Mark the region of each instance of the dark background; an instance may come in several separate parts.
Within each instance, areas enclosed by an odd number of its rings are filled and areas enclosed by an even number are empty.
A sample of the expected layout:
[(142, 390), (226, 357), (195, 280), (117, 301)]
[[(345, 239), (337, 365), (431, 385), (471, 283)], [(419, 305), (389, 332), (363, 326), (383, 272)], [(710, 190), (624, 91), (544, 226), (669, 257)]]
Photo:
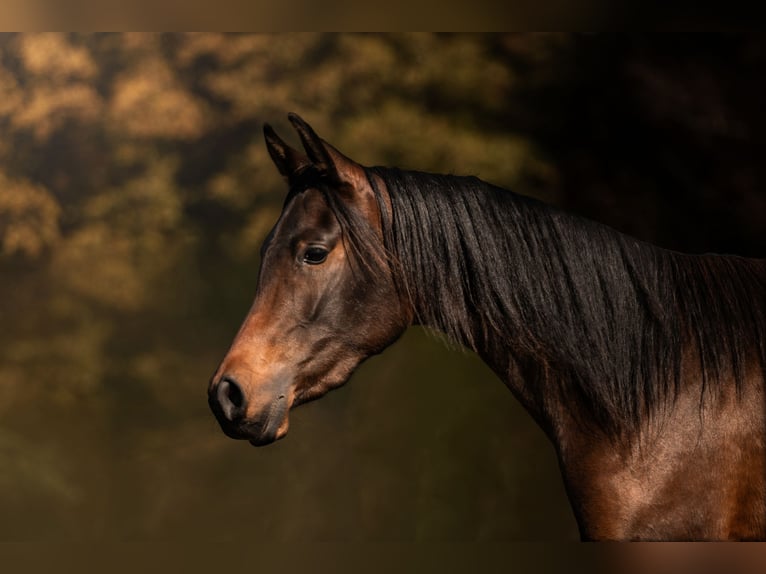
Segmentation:
[(551, 447), (524, 411), (480, 361), (415, 328), (384, 354), (365, 363), (347, 386), (293, 412), (289, 437), (261, 450), (224, 437), (206, 406), (206, 385), (250, 305), (257, 277), (257, 247), (279, 213), (285, 190), (262, 146), (261, 127), (266, 120), (295, 145), (285, 114), (298, 111), (324, 137), (360, 162), (477, 176), (547, 201), (664, 247), (693, 252), (715, 251), (760, 257), (766, 252), (763, 148), (764, 40), (740, 34), (631, 36), (473, 34), (301, 35), (86, 35), (0, 35), (0, 539), (55, 540), (251, 539), (288, 542), (576, 540), (577, 536)]

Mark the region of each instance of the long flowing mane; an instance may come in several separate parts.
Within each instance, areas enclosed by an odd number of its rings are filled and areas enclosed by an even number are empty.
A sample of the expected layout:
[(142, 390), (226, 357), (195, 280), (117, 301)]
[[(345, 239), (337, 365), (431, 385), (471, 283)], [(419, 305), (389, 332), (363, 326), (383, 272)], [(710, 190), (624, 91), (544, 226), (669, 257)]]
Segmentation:
[[(581, 399), (591, 418), (604, 429), (616, 432), (637, 424), (678, 392), (684, 349), (695, 348), (701, 373), (701, 397), (728, 373), (742, 386), (745, 359), (754, 353), (766, 366), (766, 266), (763, 261), (729, 256), (682, 254), (665, 250), (622, 234), (606, 226), (561, 211), (537, 201), (491, 185), (473, 177), (458, 177), (375, 167), (367, 171), (381, 207), (385, 243), (400, 291), (411, 299), (419, 322), (445, 332), (450, 338), (475, 350), (489, 346), (506, 349), (519, 360), (534, 359), (556, 374), (556, 380)], [(369, 253), (370, 235), (360, 232), (353, 217), (337, 200), (331, 204), (352, 244), (362, 242), (354, 251)], [(374, 177), (381, 177), (391, 202), (390, 215)]]

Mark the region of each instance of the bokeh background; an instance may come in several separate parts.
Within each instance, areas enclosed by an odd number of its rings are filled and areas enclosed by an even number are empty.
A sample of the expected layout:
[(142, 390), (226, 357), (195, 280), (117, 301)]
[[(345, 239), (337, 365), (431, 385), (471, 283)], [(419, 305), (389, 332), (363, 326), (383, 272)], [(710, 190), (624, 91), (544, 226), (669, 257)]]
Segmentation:
[(474, 355), (446, 347), (439, 339), (415, 328), (381, 356), (368, 360), (345, 387), (293, 412), (289, 437), (260, 450), (224, 437), (206, 406), (206, 385), (250, 305), (256, 283), (259, 244), (279, 214), (285, 190), (262, 145), (261, 127), (266, 121), (297, 146), (285, 115), (297, 111), (325, 138), (362, 163), (471, 175), (532, 195), (662, 246), (692, 252), (715, 251), (762, 257), (766, 251), (766, 192), (764, 186), (764, 120), (766, 44), (762, 37), (737, 34), (636, 36), (536, 34), (233, 35), (200, 34), (0, 34), (0, 539), (45, 540), (250, 539), (284, 541), (438, 541), (572, 540), (578, 537), (550, 444), (504, 387)]

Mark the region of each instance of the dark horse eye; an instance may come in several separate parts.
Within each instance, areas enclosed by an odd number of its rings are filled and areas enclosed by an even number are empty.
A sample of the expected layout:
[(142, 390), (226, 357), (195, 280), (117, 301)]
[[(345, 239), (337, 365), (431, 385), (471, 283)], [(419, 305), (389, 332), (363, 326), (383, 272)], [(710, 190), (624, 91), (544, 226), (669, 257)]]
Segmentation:
[(328, 251), (325, 248), (313, 246), (308, 248), (305, 252), (303, 256), (303, 262), (310, 264), (315, 265), (323, 263), (326, 259), (328, 255)]

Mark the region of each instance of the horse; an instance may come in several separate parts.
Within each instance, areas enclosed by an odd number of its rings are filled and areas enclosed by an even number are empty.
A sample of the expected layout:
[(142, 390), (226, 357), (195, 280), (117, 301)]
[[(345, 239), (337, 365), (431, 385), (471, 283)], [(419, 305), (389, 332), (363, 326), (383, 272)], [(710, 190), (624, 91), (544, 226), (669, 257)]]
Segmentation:
[(259, 446), (271, 443), (288, 433), (289, 410), (344, 384), (363, 360), (388, 348), (411, 325), (423, 325), (476, 352), (540, 425), (554, 446), (567, 493), (583, 540), (766, 540), (766, 428), (764, 384), (766, 374), (766, 260), (713, 254), (693, 255), (664, 250), (597, 223), (475, 178), (360, 165), (324, 140), (297, 114), (287, 115), (303, 146), (303, 152), (291, 147), (266, 123), (263, 128), (268, 154), (289, 188), (281, 215), (263, 243), (255, 301), (208, 386), (208, 401), (225, 435)]

